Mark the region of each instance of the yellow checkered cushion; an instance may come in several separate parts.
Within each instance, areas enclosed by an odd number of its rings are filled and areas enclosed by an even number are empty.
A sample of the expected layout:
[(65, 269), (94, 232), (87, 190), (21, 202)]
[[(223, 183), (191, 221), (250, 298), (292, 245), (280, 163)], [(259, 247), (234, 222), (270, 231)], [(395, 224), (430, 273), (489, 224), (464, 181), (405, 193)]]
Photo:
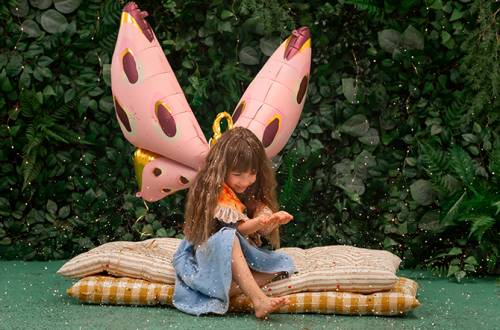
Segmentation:
[(83, 302), (91, 303), (119, 305), (154, 305), (158, 304), (167, 305), (171, 305), (174, 289), (173, 285), (150, 282), (144, 280), (121, 277), (119, 278), (107, 276), (90, 276), (82, 279), (73, 285), (71, 288), (67, 289), (67, 294), (72, 297), (76, 298)]
[[(421, 305), (416, 298), (417, 283), (407, 278), (399, 278), (395, 286), (390, 291), (374, 293), (368, 295), (348, 292), (306, 292), (287, 295), (291, 304), (280, 309), (278, 313), (322, 313), (327, 314), (382, 315), (396, 315), (405, 313)], [(173, 285), (149, 282), (144, 280), (125, 278), (118, 278), (103, 276), (90, 276), (82, 279), (67, 290), (68, 295), (86, 303), (137, 305), (172, 305), (172, 298), (174, 289)], [(231, 300), (230, 310), (234, 312), (249, 312), (253, 311), (250, 299), (243, 294)]]
[[(421, 305), (416, 298), (416, 293), (418, 285), (415, 281), (405, 278), (399, 278), (393, 289), (389, 291), (366, 294), (330, 291), (324, 292), (304, 292), (287, 295), (291, 304), (280, 309), (279, 313), (313, 313), (336, 314), (359, 315), (396, 315), (405, 313)], [(253, 311), (252, 305), (250, 299), (244, 294), (234, 298), (231, 302), (231, 311)]]

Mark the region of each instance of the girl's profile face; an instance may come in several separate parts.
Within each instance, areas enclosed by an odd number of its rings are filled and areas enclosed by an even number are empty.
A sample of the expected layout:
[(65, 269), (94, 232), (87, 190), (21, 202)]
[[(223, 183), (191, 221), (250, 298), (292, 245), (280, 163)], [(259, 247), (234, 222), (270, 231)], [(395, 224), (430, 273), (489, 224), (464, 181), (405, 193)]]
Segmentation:
[(253, 184), (256, 180), (256, 172), (254, 171), (238, 172), (240, 171), (230, 171), (226, 179), (226, 183), (233, 191), (237, 193), (241, 193), (245, 192), (247, 188)]

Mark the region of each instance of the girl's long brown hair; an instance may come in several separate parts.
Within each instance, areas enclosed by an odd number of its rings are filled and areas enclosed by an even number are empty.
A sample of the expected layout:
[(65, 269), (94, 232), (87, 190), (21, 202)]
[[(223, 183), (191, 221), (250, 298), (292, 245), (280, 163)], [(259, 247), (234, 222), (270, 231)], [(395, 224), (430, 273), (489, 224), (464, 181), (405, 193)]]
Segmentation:
[[(266, 155), (263, 145), (253, 132), (245, 128), (236, 127), (225, 132), (217, 142), (210, 150), (203, 166), (193, 181), (188, 193), (185, 211), (184, 232), (185, 238), (196, 247), (206, 241), (216, 230), (216, 221), (214, 215), (219, 193), (229, 173), (233, 171), (239, 172), (256, 171), (256, 182), (248, 188), (241, 200), (247, 207), (248, 216), (253, 217), (257, 202), (263, 202), (275, 213), (278, 209), (276, 194), (276, 183), (275, 174), (270, 161)], [(280, 243), (272, 242), (274, 246)], [(277, 239), (275, 233), (273, 241)]]

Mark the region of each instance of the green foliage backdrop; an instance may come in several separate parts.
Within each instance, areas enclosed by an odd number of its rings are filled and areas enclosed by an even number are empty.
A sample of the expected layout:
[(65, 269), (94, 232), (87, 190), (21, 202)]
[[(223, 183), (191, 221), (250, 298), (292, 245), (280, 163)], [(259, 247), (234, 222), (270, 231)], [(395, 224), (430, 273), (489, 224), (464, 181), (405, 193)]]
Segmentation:
[[(139, 1), (140, 7), (153, 14), (149, 20), (207, 137), (212, 120), (219, 111), (232, 111), (243, 91), (278, 44), (295, 27), (309, 25), (313, 38), (313, 56), (311, 80), (302, 118), (280, 159), (275, 159), (281, 189), (279, 198), (284, 208), (294, 214), (297, 220), (282, 231), (284, 244), (306, 247), (329, 244), (346, 244), (391, 250), (403, 258), (405, 267), (431, 267), (458, 279), (473, 273), (499, 272), (500, 188), (499, 92), (500, 88), (498, 3), (486, 0), (413, 0), (265, 1), (261, 0), (203, 1)], [(133, 147), (123, 138), (115, 117), (110, 88), (109, 70), (123, 2), (115, 0), (11, 0), (0, 5), (0, 102), (1, 110), (0, 137), (0, 254), (1, 258), (43, 259), (66, 258), (108, 241), (131, 240), (181, 235), (184, 192), (157, 203), (147, 205), (134, 196), (136, 189), (131, 158)]]

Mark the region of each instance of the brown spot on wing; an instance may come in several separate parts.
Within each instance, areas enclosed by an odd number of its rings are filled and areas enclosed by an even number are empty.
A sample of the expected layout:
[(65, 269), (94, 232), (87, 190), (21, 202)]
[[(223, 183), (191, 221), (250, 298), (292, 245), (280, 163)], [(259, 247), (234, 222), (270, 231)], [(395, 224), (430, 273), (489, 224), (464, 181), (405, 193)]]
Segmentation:
[(296, 99), (298, 104), (300, 104), (303, 100), (307, 90), (308, 82), (308, 75), (304, 76), (300, 84), (299, 90), (297, 94), (297, 98)]
[(137, 82), (138, 78), (138, 72), (135, 59), (131, 52), (127, 51), (125, 55), (123, 57), (123, 68), (129, 82), (133, 84)]
[(168, 194), (169, 193), (172, 191), (171, 189), (167, 188), (163, 188), (162, 191)]
[(157, 177), (161, 175), (162, 173), (161, 169), (159, 168), (154, 168), (153, 170), (153, 174)]
[(128, 132), (130, 132), (132, 131), (131, 127), (127, 114), (116, 99), (115, 97), (115, 103), (114, 101), (115, 107), (115, 111), (117, 116), (119, 120)]
[(264, 147), (267, 148), (274, 140), (277, 134), (279, 127), (280, 122), (278, 117), (275, 117), (266, 127), (264, 131), (263, 138), (262, 142)]
[(189, 181), (186, 177), (182, 176), (181, 175), (179, 179), (182, 184), (188, 184), (189, 182)]
[(159, 102), (157, 102), (156, 111), (156, 115), (158, 119), (160, 126), (162, 130), (168, 137), (172, 137), (176, 135), (176, 124), (174, 119), (172, 115), (168, 109), (165, 105)]

